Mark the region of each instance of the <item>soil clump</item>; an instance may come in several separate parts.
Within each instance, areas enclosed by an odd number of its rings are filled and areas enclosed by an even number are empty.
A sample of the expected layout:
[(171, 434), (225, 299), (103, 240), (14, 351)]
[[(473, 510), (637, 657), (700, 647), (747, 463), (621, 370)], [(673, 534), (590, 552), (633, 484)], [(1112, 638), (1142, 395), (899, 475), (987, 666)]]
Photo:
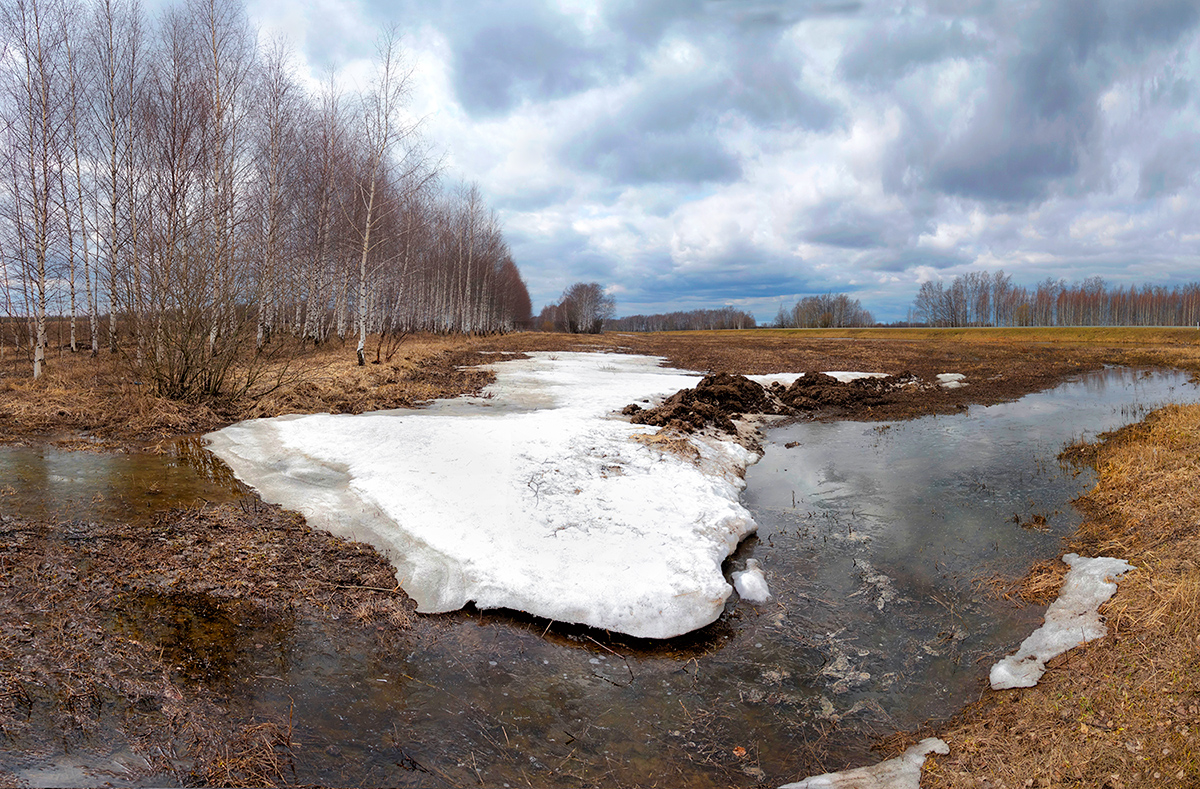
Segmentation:
[(635, 402), (621, 410), (634, 423), (691, 433), (709, 428), (736, 436), (739, 432), (734, 421), (746, 416), (837, 417), (851, 413), (860, 414), (937, 390), (938, 384), (922, 381), (907, 370), (895, 376), (858, 378), (845, 382), (822, 372), (810, 371), (798, 378), (789, 387), (777, 382), (764, 386), (742, 375), (723, 373), (706, 375), (696, 387), (678, 391), (656, 406), (645, 408)]

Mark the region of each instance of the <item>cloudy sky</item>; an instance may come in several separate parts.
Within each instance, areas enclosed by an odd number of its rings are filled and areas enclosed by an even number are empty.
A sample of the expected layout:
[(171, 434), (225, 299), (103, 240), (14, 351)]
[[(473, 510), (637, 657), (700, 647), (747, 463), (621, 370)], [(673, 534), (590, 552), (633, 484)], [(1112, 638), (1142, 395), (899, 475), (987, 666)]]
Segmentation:
[(920, 282), (973, 270), (1006, 270), (1018, 284), (1101, 275), (1111, 284), (1154, 282), (1169, 285), (1200, 280), (1200, 8), (1196, 0), (1128, 0), (867, 2), (715, 0), (530, 0), (477, 2), (418, 0), (248, 0), (251, 17), (266, 34), (284, 33), (311, 72), (362, 73), (379, 28), (398, 23), (415, 70), (411, 110), (424, 119), (427, 138), (444, 156), (448, 176), (476, 181), (499, 214), (537, 310), (574, 281), (599, 281), (613, 292), (621, 315), (733, 304), (764, 320), (803, 295), (846, 291), (882, 320), (903, 319)]

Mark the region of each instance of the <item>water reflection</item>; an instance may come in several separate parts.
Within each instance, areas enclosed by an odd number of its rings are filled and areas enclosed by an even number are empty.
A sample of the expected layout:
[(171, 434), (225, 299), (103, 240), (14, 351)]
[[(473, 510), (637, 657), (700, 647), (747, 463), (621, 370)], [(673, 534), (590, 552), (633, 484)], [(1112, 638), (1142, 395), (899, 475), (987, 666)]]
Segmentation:
[(176, 507), (190, 506), (203, 501), (230, 501), (249, 493), (226, 466), (205, 450), (200, 437), (186, 437), (123, 453), (60, 449), (50, 446), (22, 446), (0, 447), (0, 507), (6, 513), (23, 517), (95, 520), (119, 520), (134, 519)]

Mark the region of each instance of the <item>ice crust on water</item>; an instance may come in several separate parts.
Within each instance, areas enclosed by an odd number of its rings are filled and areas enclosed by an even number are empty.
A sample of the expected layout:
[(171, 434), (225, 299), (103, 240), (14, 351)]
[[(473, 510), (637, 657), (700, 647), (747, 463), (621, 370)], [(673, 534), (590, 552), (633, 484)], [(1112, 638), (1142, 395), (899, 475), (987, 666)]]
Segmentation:
[(753, 602), (764, 602), (771, 597), (764, 573), (756, 559), (747, 559), (745, 570), (732, 573), (735, 588), (740, 598)]
[(837, 773), (829, 773), (808, 778), (801, 781), (784, 785), (779, 789), (919, 789), (920, 775), (926, 757), (929, 753), (948, 754), (950, 749), (945, 742), (937, 738), (926, 738), (907, 750), (899, 757), (870, 766), (852, 769)]
[(1047, 609), (1044, 624), (1021, 643), (1017, 652), (996, 663), (990, 671), (990, 686), (996, 690), (1035, 686), (1045, 671), (1045, 662), (1079, 645), (1106, 635), (1107, 629), (1097, 609), (1117, 591), (1117, 584), (1112, 580), (1135, 568), (1126, 561), (1109, 557), (1086, 558), (1070, 552), (1062, 558), (1070, 567), (1058, 597)]
[(508, 607), (558, 621), (581, 623), (642, 637), (667, 638), (707, 625), (719, 616), (731, 591), (721, 571), (722, 562), (756, 526), (739, 499), (743, 471), (758, 457), (734, 442), (698, 437), (689, 438), (699, 457), (657, 449), (632, 439), (656, 429), (630, 424), (612, 413), (633, 401), (660, 398), (697, 383), (701, 375), (659, 367), (659, 358), (616, 354), (536, 353), (529, 358), (495, 363), (496, 381), (480, 397), (443, 401), (430, 408), (355, 415), (292, 416), (243, 422), (208, 435), (211, 449), (266, 500), (300, 511), (316, 527), (373, 544), (395, 564), (401, 585), (424, 613), (455, 610), (472, 601), (481, 608)]

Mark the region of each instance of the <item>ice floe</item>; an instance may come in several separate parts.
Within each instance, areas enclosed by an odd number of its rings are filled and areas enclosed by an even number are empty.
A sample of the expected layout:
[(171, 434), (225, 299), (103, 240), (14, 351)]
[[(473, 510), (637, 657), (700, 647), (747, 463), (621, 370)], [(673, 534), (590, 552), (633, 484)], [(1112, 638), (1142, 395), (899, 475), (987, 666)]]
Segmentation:
[(784, 785), (779, 789), (919, 789), (921, 770), (928, 753), (949, 754), (949, 748), (945, 742), (937, 738), (926, 738), (904, 752), (901, 756), (870, 766), (810, 777), (801, 781)]
[(1117, 586), (1113, 579), (1134, 568), (1125, 561), (1108, 557), (1086, 558), (1070, 552), (1062, 558), (1070, 567), (1058, 597), (1047, 609), (1044, 624), (1021, 643), (1017, 652), (996, 663), (990, 671), (990, 682), (993, 690), (1035, 686), (1045, 671), (1045, 662), (1079, 645), (1106, 635), (1107, 629), (1098, 612), (1099, 607), (1116, 592)]
[[(481, 608), (511, 608), (556, 621), (580, 623), (642, 637), (667, 638), (705, 626), (718, 618), (732, 589), (722, 574), (722, 563), (756, 524), (739, 500), (745, 468), (759, 456), (731, 440), (710, 436), (662, 437), (653, 427), (633, 425), (615, 413), (631, 402), (652, 403), (699, 382), (701, 374), (661, 367), (658, 357), (614, 354), (540, 352), (490, 365), (498, 377), (480, 396), (439, 401), (424, 409), (384, 411), (367, 414), (291, 416), (243, 422), (208, 435), (211, 450), (266, 500), (302, 512), (313, 526), (372, 544), (394, 564), (400, 584), (424, 612), (445, 612), (472, 603)], [(746, 579), (746, 599), (766, 599), (766, 583), (760, 569)], [(881, 373), (833, 372), (842, 381)], [(761, 377), (782, 382), (800, 377), (792, 373)]]
[(756, 559), (747, 559), (745, 570), (732, 573), (734, 585), (740, 598), (753, 602), (764, 602), (770, 598), (769, 588), (764, 573)]
[(558, 621), (581, 623), (643, 637), (666, 638), (694, 630), (716, 620), (732, 590), (722, 574), (721, 563), (756, 525), (739, 500), (744, 469), (758, 457), (732, 441), (695, 437), (672, 442), (644, 441), (655, 429), (631, 424), (611, 413), (633, 400), (658, 398), (697, 383), (700, 375), (660, 367), (658, 358), (615, 354), (535, 353), (528, 359), (496, 362), (497, 381), (480, 397), (443, 401), (430, 408), (356, 415), (293, 416), (244, 422), (209, 435), (210, 448), (265, 499), (302, 512), (314, 526), (373, 544), (396, 565), (399, 582), (425, 612), (450, 611), (472, 602), (482, 608), (506, 607)]

